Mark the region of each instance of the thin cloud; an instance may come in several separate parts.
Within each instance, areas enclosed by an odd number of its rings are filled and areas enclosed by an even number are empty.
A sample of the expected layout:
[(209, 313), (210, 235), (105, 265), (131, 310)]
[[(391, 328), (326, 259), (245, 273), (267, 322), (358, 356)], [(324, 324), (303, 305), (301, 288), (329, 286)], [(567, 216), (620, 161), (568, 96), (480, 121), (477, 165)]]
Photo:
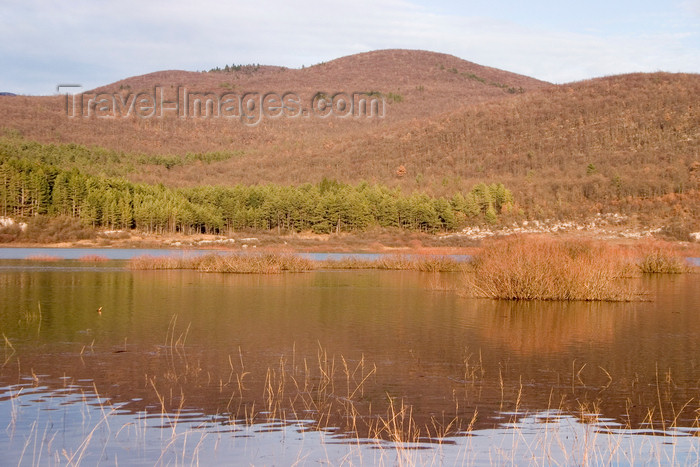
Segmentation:
[(700, 0), (686, 0), (681, 4), (687, 11), (695, 14), (696, 15), (700, 16)]
[[(684, 24), (684, 28), (631, 31), (629, 26), (620, 34), (591, 30), (575, 33), (558, 30), (556, 24), (546, 26), (491, 16), (452, 15), (432, 12), (426, 5), (397, 0), (319, 2), (308, 0), (293, 3), (269, 0), (231, 4), (208, 0), (195, 2), (78, 0), (70, 3), (8, 0), (0, 20), (0, 90), (50, 94), (59, 82), (80, 82), (90, 88), (135, 75), (163, 69), (201, 70), (233, 63), (258, 63), (300, 67), (358, 52), (387, 48), (425, 49), (453, 54), (471, 61), (556, 82), (564, 82), (624, 72), (665, 70), (697, 72), (700, 62), (700, 44), (682, 13), (689, 9), (700, 12), (700, 1), (687, 1), (667, 14)], [(616, 19), (606, 18), (608, 24)]]

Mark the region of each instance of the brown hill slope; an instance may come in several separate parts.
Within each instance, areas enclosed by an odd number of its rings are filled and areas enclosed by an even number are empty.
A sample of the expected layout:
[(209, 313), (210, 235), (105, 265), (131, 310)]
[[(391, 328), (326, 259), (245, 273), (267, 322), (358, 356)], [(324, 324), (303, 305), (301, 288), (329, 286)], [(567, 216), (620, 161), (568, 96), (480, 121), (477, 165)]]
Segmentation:
[[(360, 137), (341, 135), (327, 138), (322, 144), (295, 145), (292, 139), (281, 145), (260, 148), (256, 154), (211, 165), (186, 166), (141, 176), (141, 180), (153, 182), (166, 178), (176, 183), (256, 182), (296, 183), (328, 177), (350, 182), (362, 180), (379, 181), (411, 190), (426, 190), (440, 195), (467, 189), (479, 181), (502, 182), (512, 189), (518, 201), (531, 216), (569, 218), (607, 211), (635, 215), (642, 213), (642, 222), (652, 217), (700, 227), (700, 111), (695, 101), (700, 89), (700, 75), (656, 73), (615, 76), (548, 88), (507, 99), (477, 104), (438, 118), (407, 122), (395, 126), (367, 131)], [(407, 173), (400, 177), (397, 171), (401, 165)]]
[(700, 89), (700, 75), (656, 73), (615, 76), (549, 88), (510, 100), (477, 105), (432, 122), (423, 122), (360, 141), (347, 142), (338, 150), (322, 157), (326, 166), (347, 165), (339, 172), (355, 174), (359, 178), (371, 177), (388, 178), (394, 174), (398, 165), (405, 166), (407, 174), (400, 183), (427, 186), (434, 192), (453, 192), (455, 185), (480, 180), (503, 182), (513, 190), (517, 199), (533, 213), (565, 217), (607, 210), (629, 213), (654, 211), (652, 215), (700, 226), (700, 205), (697, 191), (700, 187), (700, 110), (696, 104)]
[(66, 117), (65, 98), (61, 96), (0, 98), (0, 115), (4, 116), (0, 126), (18, 130), (25, 138), (45, 142), (68, 142), (100, 146), (121, 151), (178, 154), (185, 152), (232, 150), (255, 150), (270, 144), (304, 145), (343, 133), (354, 132), (442, 114), (470, 104), (513, 97), (517, 93), (526, 92), (552, 85), (528, 77), (478, 65), (450, 55), (414, 50), (383, 50), (349, 56), (303, 69), (290, 69), (268, 66), (247, 66), (232, 72), (203, 72), (163, 71), (130, 78), (97, 89), (91, 92), (121, 96), (127, 103), (130, 97), (142, 91), (152, 93), (155, 86), (163, 90), (166, 100), (173, 100), (179, 85), (191, 92), (209, 92), (218, 95), (274, 92), (280, 95), (292, 91), (300, 97), (302, 107), (310, 108), (317, 92), (329, 95), (339, 92), (375, 92), (386, 98), (386, 118), (282, 118), (275, 121), (267, 119), (256, 127), (247, 127), (238, 119), (209, 118), (183, 119), (175, 118), (174, 112), (166, 113), (165, 118), (125, 118), (107, 119)]
[(201, 91), (246, 93), (250, 91), (283, 93), (293, 91), (307, 98), (318, 92), (330, 94), (337, 92), (361, 92), (376, 91), (401, 95), (405, 104), (387, 116), (391, 119), (402, 120), (423, 117), (452, 110), (464, 105), (504, 97), (504, 94), (520, 92), (547, 87), (551, 84), (528, 77), (493, 68), (486, 67), (446, 54), (417, 50), (391, 49), (355, 54), (301, 69), (290, 69), (282, 67), (248, 65), (229, 72), (200, 72), (166, 71), (129, 78), (95, 90), (117, 92), (127, 87), (132, 90), (147, 90), (157, 85), (166, 86), (182, 86)]
[[(646, 166), (673, 167), (684, 170), (697, 158), (700, 145), (700, 111), (695, 104), (695, 97), (700, 90), (700, 75), (680, 75), (657, 73), (615, 76), (555, 87), (502, 100), (475, 105), (436, 118), (410, 121), (397, 125), (368, 129), (360, 139), (339, 132), (322, 145), (294, 145), (294, 139), (287, 141), (289, 147), (259, 147), (255, 163), (245, 174), (256, 182), (261, 177), (257, 172), (269, 165), (279, 167), (279, 173), (267, 173), (276, 181), (299, 181), (311, 174), (349, 180), (372, 179), (396, 179), (395, 170), (398, 165), (406, 166), (409, 175), (400, 179), (401, 184), (410, 185), (410, 176), (422, 175), (424, 179), (442, 181), (442, 177), (483, 178), (504, 177), (518, 179), (562, 171), (574, 178), (620, 169), (622, 178), (631, 178), (633, 172)], [(283, 162), (303, 158), (304, 164), (288, 165)], [(253, 162), (244, 158), (238, 160), (239, 165)], [(639, 188), (635, 194), (644, 195), (644, 188)], [(650, 187), (647, 195), (659, 193)], [(588, 163), (597, 166), (587, 171)]]

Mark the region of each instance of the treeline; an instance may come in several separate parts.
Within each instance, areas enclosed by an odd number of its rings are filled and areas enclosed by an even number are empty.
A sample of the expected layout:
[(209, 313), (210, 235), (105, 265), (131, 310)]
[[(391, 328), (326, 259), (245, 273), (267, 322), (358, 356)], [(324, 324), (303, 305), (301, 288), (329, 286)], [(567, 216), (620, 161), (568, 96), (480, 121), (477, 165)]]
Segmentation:
[(479, 184), (467, 193), (458, 193), (450, 198), (436, 198), (423, 193), (403, 194), (400, 190), (366, 183), (351, 185), (325, 179), (321, 183), (296, 186), (266, 185), (208, 186), (174, 189), (159, 185), (136, 184), (120, 179), (105, 178), (81, 173), (78, 169), (66, 170), (24, 159), (1, 157), (0, 162), (0, 214), (5, 217), (24, 218), (40, 215), (73, 217), (90, 226), (114, 229), (139, 229), (147, 232), (226, 233), (244, 229), (291, 231), (312, 231), (320, 233), (359, 231), (371, 226), (394, 227), (430, 232), (455, 230), (465, 225), (484, 222), (495, 223), (502, 214), (515, 212), (513, 196), (502, 184)]
[(223, 68), (218, 66), (207, 71), (212, 72), (224, 72), (229, 73), (227, 72), (242, 71), (250, 71), (255, 72), (260, 68), (260, 64), (249, 64), (245, 65), (241, 64), (236, 65), (235, 63), (230, 65), (226, 64)]

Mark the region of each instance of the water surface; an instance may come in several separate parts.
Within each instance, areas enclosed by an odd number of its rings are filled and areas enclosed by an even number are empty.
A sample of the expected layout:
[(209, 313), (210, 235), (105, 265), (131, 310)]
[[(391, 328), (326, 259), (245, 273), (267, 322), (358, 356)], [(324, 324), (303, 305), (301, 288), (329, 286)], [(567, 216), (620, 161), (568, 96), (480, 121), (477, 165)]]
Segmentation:
[(356, 463), (397, 462), (408, 453), (397, 448), (388, 424), (425, 449), (408, 451), (422, 462), (475, 463), (488, 459), (526, 461), (528, 455), (552, 457), (562, 463), (606, 449), (607, 457), (625, 463), (633, 455), (691, 463), (698, 461), (698, 415), (700, 411), (700, 282), (697, 274), (640, 278), (650, 300), (630, 303), (518, 303), (463, 298), (452, 289), (462, 280), (459, 274), (434, 274), (404, 271), (328, 271), (275, 275), (206, 274), (193, 271), (128, 271), (120, 260), (88, 265), (73, 261), (46, 263), (0, 261), (0, 331), (5, 339), (0, 374), (0, 415), (10, 434), (0, 444), (15, 462), (35, 463), (37, 456), (66, 463), (64, 452), (84, 454), (83, 460), (120, 460), (124, 463), (224, 462), (231, 454), (255, 463), (292, 463), (301, 455), (314, 462), (326, 455), (330, 463), (346, 457)]

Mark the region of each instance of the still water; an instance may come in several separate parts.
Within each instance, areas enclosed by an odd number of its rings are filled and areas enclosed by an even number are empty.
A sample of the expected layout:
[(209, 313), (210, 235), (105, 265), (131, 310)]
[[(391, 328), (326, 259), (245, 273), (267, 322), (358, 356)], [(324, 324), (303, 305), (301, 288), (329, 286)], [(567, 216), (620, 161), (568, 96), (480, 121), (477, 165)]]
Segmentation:
[[(220, 254), (233, 252), (233, 250), (221, 249), (158, 249), (134, 248), (130, 249), (118, 248), (64, 248), (42, 247), (32, 247), (28, 248), (0, 248), (0, 259), (25, 259), (35, 257), (50, 257), (56, 259), (79, 259), (91, 256), (99, 256), (107, 259), (118, 260), (127, 260), (141, 255), (156, 256), (167, 256), (184, 257), (216, 253)], [(366, 260), (374, 260), (384, 255), (377, 253), (297, 253), (300, 256), (315, 260), (338, 260), (348, 257)], [(457, 260), (466, 260), (469, 255), (447, 255)], [(257, 249), (251, 248), (250, 252), (254, 253)]]
[(252, 463), (258, 465), (327, 464), (525, 464), (697, 464), (700, 460), (700, 275), (641, 277), (648, 301), (629, 303), (516, 303), (464, 298), (457, 291), (461, 276), (400, 271), (328, 271), (275, 275), (210, 274), (193, 271), (129, 271), (122, 260), (88, 264), (67, 260), (43, 263), (4, 259), (0, 264), (0, 360), (0, 448), (3, 464), (205, 464)]

